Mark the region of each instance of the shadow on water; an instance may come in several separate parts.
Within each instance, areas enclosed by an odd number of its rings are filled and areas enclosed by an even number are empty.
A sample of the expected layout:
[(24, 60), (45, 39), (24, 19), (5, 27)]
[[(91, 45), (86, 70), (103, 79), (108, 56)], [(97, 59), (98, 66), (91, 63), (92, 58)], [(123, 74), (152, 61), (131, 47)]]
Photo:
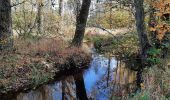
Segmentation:
[(117, 60), (113, 57), (107, 58), (102, 55), (94, 53), (93, 58), (90, 65), (88, 69), (84, 69), (84, 70), (77, 73), (73, 73), (73, 74), (66, 77), (64, 77), (60, 80), (59, 80), (54, 83), (46, 85), (44, 85), (35, 90), (31, 90), (26, 92), (17, 93), (17, 95), (13, 97), (10, 97), (6, 100), (89, 100), (87, 99), (94, 100), (108, 100), (113, 99), (116, 97), (120, 97), (124, 95), (126, 95), (133, 91), (133, 90), (135, 86), (134, 84), (136, 79), (135, 78), (136, 72), (131, 70), (126, 67), (128, 65), (124, 62), (119, 60)]

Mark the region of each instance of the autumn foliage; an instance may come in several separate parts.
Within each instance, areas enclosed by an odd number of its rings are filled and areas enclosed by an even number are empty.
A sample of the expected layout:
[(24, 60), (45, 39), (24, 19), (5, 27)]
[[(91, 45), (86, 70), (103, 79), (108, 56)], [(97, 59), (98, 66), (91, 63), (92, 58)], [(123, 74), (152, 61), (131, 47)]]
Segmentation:
[(164, 37), (170, 30), (169, 15), (170, 17), (170, 0), (158, 0), (160, 1), (156, 1), (152, 2), (152, 5), (151, 5), (153, 8), (151, 12), (153, 12), (152, 15), (153, 13), (150, 23), (150, 32), (154, 32), (154, 35), (155, 33), (157, 39), (161, 41)]

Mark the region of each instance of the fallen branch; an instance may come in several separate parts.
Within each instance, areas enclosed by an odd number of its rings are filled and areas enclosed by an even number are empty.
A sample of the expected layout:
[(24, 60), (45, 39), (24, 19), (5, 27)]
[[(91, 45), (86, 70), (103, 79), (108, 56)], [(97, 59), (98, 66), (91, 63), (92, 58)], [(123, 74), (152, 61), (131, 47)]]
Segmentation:
[[(100, 26), (91, 26), (99, 29), (100, 29), (104, 31), (105, 31), (112, 36), (112, 37), (117, 38), (117, 36), (113, 34), (111, 34), (113, 33), (108, 30)], [(127, 33), (123, 34), (121, 35), (126, 35)]]
[[(91, 26), (99, 29), (100, 29), (107, 32), (109, 34), (113, 37), (113, 41), (115, 38), (117, 42), (122, 42), (120, 40), (116, 35), (112, 34), (113, 33), (104, 28), (98, 25), (99, 26)], [(126, 35), (127, 33), (123, 34), (121, 35)], [(120, 46), (124, 46), (121, 44), (119, 44)], [(118, 46), (118, 43), (117, 45)]]

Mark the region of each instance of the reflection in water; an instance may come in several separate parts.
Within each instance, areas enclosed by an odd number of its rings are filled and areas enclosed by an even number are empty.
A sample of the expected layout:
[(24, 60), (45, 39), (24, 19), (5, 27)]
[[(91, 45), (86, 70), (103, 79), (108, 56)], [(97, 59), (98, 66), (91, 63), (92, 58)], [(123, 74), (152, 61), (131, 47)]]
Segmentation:
[(30, 91), (27, 93), (20, 93), (16, 96), (16, 100), (78, 100), (87, 100), (88, 98), (94, 100), (108, 100), (112, 99), (116, 96), (121, 96), (131, 92), (134, 86), (135, 76), (136, 72), (131, 70), (124, 66), (128, 66), (122, 61), (118, 61), (114, 58), (112, 57), (109, 59), (101, 55), (95, 54), (94, 53), (89, 69), (85, 70), (84, 72), (80, 72), (71, 76), (66, 77), (64, 78), (60, 81), (58, 81), (53, 84), (45, 85), (35, 90)]
[(75, 100), (76, 98), (75, 89), (74, 80), (72, 76), (68, 77), (67, 79), (63, 80), (62, 81), (62, 85), (61, 83), (62, 87), (62, 100)]
[(18, 95), (16, 99), (19, 100), (53, 100), (52, 92), (49, 86), (44, 86), (40, 88), (39, 89), (34, 91), (30, 91), (29, 93), (21, 93)]
[(80, 100), (88, 100), (86, 92), (85, 87), (83, 76), (83, 73), (79, 73), (78, 75), (74, 76), (76, 86), (76, 90), (77, 98)]
[[(127, 65), (124, 62), (120, 61), (116, 61), (115, 58), (110, 58), (110, 60), (109, 60), (106, 58), (98, 55), (96, 56), (95, 56), (93, 60), (97, 60), (98, 61), (93, 61), (94, 63), (92, 67), (91, 68), (98, 66), (98, 72), (101, 74), (97, 74), (96, 73), (97, 77), (95, 75), (95, 78), (96, 82), (91, 90), (90, 95), (91, 98), (99, 100), (110, 100), (112, 97), (117, 96), (121, 96), (126, 94), (130, 92), (132, 92), (132, 90), (134, 86), (135, 80), (136, 80), (135, 77), (136, 72), (131, 70), (124, 66)], [(92, 69), (91, 71), (93, 71)]]
[(115, 76), (114, 83), (113, 88), (114, 86), (112, 96), (120, 96), (125, 95), (131, 92), (133, 92), (131, 91), (135, 88), (134, 86), (136, 78), (136, 72), (131, 70), (124, 66), (126, 66), (126, 63), (122, 62), (123, 61), (118, 61), (117, 64), (117, 68), (115, 74)]
[(70, 76), (60, 82), (56, 82), (55, 84), (42, 86), (42, 87), (38, 89), (33, 91), (33, 90), (28, 93), (21, 93), (17, 96), (16, 100), (76, 100), (75, 84), (74, 79), (72, 76)]

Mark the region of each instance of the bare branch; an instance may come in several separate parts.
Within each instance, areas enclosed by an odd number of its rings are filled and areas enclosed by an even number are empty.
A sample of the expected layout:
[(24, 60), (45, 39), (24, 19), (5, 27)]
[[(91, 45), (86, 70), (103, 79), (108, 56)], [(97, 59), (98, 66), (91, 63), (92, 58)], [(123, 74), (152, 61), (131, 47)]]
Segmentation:
[(13, 7), (14, 7), (22, 4), (26, 2), (26, 0), (23, 1), (19, 3), (15, 3), (10, 6)]

